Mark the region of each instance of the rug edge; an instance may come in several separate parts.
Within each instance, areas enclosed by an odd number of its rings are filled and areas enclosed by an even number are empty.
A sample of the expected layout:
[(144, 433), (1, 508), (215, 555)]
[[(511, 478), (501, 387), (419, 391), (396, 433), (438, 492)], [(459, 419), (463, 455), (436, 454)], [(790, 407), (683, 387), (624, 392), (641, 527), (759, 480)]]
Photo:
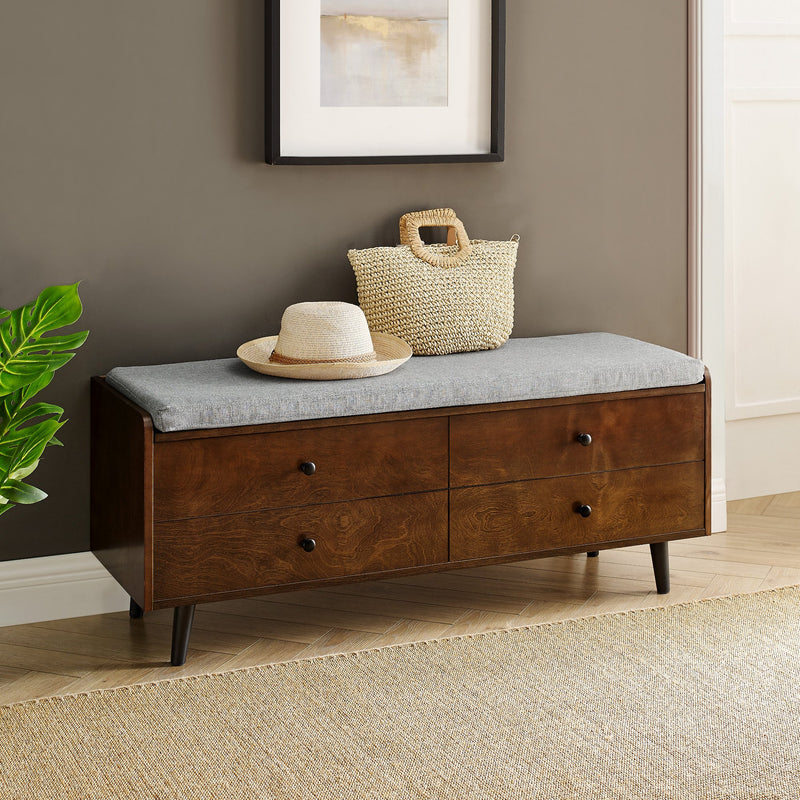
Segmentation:
[(205, 678), (277, 668), (285, 664), (311, 662), (352, 657), (390, 649), (411, 648), (437, 643), (467, 639), (477, 639), (522, 631), (551, 627), (570, 623), (596, 619), (622, 617), (642, 612), (666, 612), (672, 609), (681, 608), (749, 596), (774, 594), (790, 590), (800, 590), (800, 583), (745, 592), (738, 592), (659, 606), (649, 606), (621, 611), (604, 612), (510, 627), (493, 629), (469, 634), (461, 634), (379, 646), (299, 658), (288, 659), (271, 663), (224, 669), (192, 675), (178, 676), (80, 692), (51, 695), (0, 705), (0, 712), (16, 707), (39, 704), (64, 699), (119, 692), (154, 685), (191, 682)]

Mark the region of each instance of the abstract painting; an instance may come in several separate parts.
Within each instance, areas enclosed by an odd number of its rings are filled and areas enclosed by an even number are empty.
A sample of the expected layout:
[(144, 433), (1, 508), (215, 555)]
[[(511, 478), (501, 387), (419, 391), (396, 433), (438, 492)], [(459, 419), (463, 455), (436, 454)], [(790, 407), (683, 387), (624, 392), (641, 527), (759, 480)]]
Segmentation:
[(320, 105), (330, 107), (395, 107), (400, 106), (439, 107), (448, 105), (448, 0), (321, 0), (320, 25)]

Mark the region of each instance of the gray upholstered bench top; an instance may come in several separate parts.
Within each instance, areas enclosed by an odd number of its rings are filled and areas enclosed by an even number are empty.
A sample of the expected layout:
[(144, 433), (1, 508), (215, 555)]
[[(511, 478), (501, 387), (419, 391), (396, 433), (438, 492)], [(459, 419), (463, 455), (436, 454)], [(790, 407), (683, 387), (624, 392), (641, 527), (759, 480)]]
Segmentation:
[(107, 382), (149, 412), (157, 429), (164, 432), (289, 421), (590, 394), (694, 384), (704, 379), (703, 363), (676, 351), (605, 332), (511, 340), (497, 350), (413, 358), (388, 375), (355, 380), (309, 381), (273, 377), (253, 372), (236, 358), (152, 366), (115, 368), (108, 373)]

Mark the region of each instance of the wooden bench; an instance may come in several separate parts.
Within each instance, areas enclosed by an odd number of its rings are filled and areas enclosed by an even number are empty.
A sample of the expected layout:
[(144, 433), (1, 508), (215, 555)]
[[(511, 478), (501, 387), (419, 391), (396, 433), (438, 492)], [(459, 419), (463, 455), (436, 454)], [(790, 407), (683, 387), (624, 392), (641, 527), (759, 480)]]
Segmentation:
[[(92, 381), (91, 541), (95, 554), (130, 595), (132, 617), (153, 609), (174, 607), (172, 664), (184, 664), (196, 603), (433, 571), (650, 543), (658, 592), (669, 592), (667, 541), (710, 533), (710, 383), (701, 363), (676, 352), (606, 333), (511, 341), (498, 351), (413, 359), (390, 375), (357, 381), (315, 382), (281, 380), (251, 373), (236, 360), (118, 369)], [(609, 391), (584, 392), (586, 387), (609, 386)]]

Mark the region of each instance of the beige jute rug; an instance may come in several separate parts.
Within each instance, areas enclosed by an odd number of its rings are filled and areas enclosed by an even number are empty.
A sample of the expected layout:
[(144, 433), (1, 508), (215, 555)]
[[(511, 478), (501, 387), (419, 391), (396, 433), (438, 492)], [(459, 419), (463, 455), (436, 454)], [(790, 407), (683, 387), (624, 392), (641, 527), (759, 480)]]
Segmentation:
[(0, 707), (0, 797), (14, 800), (140, 798), (261, 798), (339, 800), (381, 799), (592, 800), (789, 800), (800, 797), (800, 586), (695, 603), (360, 652)]

